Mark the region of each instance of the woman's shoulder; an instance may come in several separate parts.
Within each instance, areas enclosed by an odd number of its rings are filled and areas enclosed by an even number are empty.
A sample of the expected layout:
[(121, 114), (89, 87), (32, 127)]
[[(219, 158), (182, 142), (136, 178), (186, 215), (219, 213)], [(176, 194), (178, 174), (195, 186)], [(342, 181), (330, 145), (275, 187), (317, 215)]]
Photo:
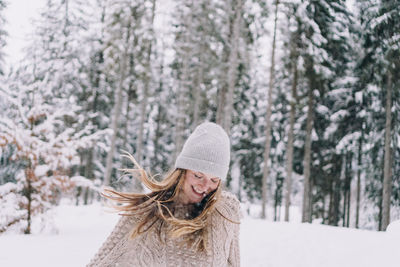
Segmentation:
[(236, 196), (235, 195), (231, 193), (226, 191), (222, 191), (221, 194), (220, 198), (217, 202), (215, 207), (218, 213), (223, 217), (233, 222), (239, 223), (242, 216), (241, 214), (240, 207), (240, 203)]
[(235, 206), (239, 206), (240, 204), (240, 203), (237, 197), (232, 193), (228, 191), (224, 191), (224, 189), (221, 193), (221, 203), (225, 203), (229, 205)]

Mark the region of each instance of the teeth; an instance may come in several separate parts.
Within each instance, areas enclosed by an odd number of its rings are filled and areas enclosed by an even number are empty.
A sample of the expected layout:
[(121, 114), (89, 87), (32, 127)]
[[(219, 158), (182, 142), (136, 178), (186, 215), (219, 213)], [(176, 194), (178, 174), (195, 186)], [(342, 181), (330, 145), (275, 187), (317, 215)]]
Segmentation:
[(199, 194), (201, 194), (206, 193), (202, 191), (197, 189), (198, 188), (193, 187), (194, 191)]

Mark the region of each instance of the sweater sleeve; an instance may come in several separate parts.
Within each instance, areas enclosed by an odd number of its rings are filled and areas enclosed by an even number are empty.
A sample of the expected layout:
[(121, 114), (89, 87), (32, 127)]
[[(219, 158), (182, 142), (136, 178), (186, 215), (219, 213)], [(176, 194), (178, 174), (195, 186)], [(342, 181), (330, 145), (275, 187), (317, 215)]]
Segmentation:
[[(237, 267), (241, 266), (240, 265), (240, 243), (239, 239), (240, 235), (240, 224), (238, 223), (234, 223), (232, 227), (233, 227), (233, 234), (232, 241), (231, 241), (229, 254), (228, 261), (228, 266)], [(232, 204), (233, 208), (234, 217), (235, 221), (239, 222), (241, 218), (240, 206), (240, 202), (235, 198), (235, 199)]]
[(217, 211), (224, 217), (224, 224), (226, 225), (227, 233), (229, 237), (228, 239), (229, 245), (227, 253), (227, 265), (230, 266), (236, 267), (240, 266), (240, 249), (239, 245), (240, 241), (239, 239), (240, 225), (240, 221), (242, 217), (240, 209), (240, 203), (236, 196), (229, 192), (223, 191), (221, 196), (221, 200), (216, 206)]
[(102, 245), (98, 251), (91, 260), (87, 266), (88, 267), (98, 267), (102, 261), (108, 254), (124, 236), (130, 229), (132, 225), (131, 220), (132, 222), (132, 220), (131, 216), (122, 216), (119, 220), (111, 233)]

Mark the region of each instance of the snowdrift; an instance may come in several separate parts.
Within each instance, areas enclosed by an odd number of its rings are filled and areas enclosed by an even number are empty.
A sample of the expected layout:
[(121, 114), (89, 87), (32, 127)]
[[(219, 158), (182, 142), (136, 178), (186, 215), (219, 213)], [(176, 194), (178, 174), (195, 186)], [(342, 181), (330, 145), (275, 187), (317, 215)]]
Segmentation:
[[(269, 267), (371, 267), (381, 266), (394, 267), (400, 266), (398, 258), (400, 250), (400, 221), (392, 223), (386, 232), (376, 232), (311, 224), (273, 222), (247, 217), (243, 217), (241, 232), (241, 262), (244, 267), (262, 266)], [(43, 233), (26, 236), (7, 233), (0, 236), (0, 266), (15, 267), (25, 266), (58, 267), (84, 266), (94, 254), (112, 229), (118, 218), (117, 214), (106, 213), (100, 205), (83, 206), (61, 205), (53, 211), (54, 217), (54, 222), (58, 229)]]

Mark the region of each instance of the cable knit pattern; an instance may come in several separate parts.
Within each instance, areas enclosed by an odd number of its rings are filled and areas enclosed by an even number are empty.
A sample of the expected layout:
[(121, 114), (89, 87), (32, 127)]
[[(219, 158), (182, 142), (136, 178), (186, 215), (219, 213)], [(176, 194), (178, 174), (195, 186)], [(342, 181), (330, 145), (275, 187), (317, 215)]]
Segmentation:
[[(210, 215), (210, 223), (207, 228), (208, 244), (208, 252), (198, 252), (185, 243), (182, 243), (182, 238), (172, 239), (166, 235), (167, 230), (161, 231), (161, 237), (158, 236), (157, 230), (160, 223), (145, 233), (138, 236), (132, 240), (129, 237), (130, 232), (141, 219), (137, 216), (133, 215), (127, 216), (122, 216), (109, 236), (94, 257), (87, 266), (90, 267), (107, 267), (111, 266), (120, 267), (145, 266), (159, 267), (194, 266), (198, 267), (219, 266), (240, 266), (239, 234), (241, 214), (240, 213), (240, 203), (233, 194), (223, 191), (220, 199), (216, 204), (215, 210)], [(187, 218), (189, 206), (180, 206), (176, 206), (173, 212), (177, 218)]]

